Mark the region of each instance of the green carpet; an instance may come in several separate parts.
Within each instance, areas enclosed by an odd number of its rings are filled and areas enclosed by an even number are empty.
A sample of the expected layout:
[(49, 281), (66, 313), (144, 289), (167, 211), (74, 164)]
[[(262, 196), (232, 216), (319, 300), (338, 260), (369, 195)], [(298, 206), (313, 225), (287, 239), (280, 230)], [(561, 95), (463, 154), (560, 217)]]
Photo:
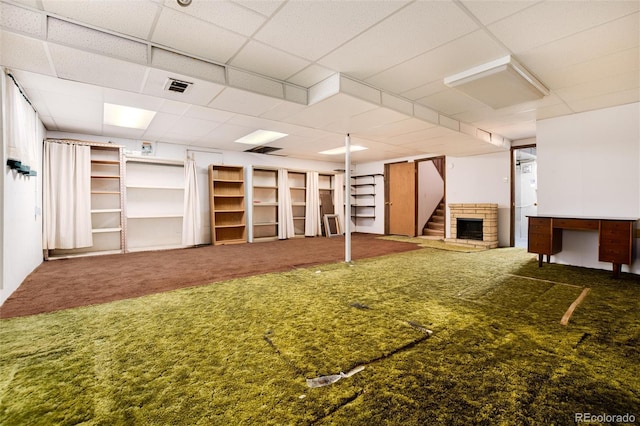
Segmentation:
[[(427, 248), (348, 264), (342, 263), (252, 277), (101, 305), (0, 321), (0, 425), (84, 424), (89, 425), (143, 424), (157, 425), (302, 424), (572, 424), (574, 413), (633, 414), (640, 419), (640, 278), (627, 274), (614, 281), (609, 272), (551, 264), (539, 269), (535, 257), (519, 249), (499, 249), (470, 253)], [(347, 371), (362, 364), (365, 370), (325, 387), (309, 388), (305, 379)], [(592, 289), (565, 327), (559, 320), (584, 287)]]

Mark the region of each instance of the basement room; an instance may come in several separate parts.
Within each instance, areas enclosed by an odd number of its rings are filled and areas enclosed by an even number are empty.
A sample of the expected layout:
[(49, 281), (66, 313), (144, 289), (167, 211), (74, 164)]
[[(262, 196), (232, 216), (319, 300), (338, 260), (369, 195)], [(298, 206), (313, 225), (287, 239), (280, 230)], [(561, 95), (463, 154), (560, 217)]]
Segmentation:
[(266, 425), (422, 425), (637, 424), (640, 420), (640, 63), (640, 1), (500, 0), (260, 0), (0, 0), (0, 133), (4, 169), (0, 181), (0, 425)]

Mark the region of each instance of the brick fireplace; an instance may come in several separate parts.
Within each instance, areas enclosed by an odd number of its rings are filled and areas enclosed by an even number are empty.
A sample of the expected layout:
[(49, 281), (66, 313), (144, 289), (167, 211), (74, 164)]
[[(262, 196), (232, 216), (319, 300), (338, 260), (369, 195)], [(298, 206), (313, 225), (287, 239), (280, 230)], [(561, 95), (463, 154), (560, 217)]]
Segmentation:
[(498, 230), (497, 221), (498, 205), (491, 203), (453, 203), (448, 205), (450, 212), (450, 218), (449, 222), (450, 230), (450, 237), (444, 240), (448, 242), (482, 248), (494, 248), (498, 247)]

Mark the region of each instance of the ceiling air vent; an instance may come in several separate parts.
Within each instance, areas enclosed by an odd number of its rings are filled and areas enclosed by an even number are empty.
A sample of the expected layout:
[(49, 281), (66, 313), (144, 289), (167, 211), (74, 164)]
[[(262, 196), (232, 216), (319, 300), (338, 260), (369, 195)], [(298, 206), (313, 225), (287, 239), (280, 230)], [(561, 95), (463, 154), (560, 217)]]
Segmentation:
[(189, 90), (193, 83), (179, 80), (171, 78), (170, 77), (165, 85), (165, 90), (172, 92), (180, 93), (184, 93)]
[(257, 146), (250, 149), (244, 151), (244, 152), (248, 152), (264, 154), (269, 154), (275, 151), (281, 150), (283, 148), (264, 146)]

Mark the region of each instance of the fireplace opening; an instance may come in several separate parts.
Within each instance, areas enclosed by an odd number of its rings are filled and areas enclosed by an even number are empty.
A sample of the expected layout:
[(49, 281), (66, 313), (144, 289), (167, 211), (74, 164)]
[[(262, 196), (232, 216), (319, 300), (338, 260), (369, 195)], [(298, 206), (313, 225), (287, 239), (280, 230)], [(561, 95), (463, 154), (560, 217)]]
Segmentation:
[(463, 239), (483, 241), (483, 219), (463, 218), (457, 218), (457, 239)]

